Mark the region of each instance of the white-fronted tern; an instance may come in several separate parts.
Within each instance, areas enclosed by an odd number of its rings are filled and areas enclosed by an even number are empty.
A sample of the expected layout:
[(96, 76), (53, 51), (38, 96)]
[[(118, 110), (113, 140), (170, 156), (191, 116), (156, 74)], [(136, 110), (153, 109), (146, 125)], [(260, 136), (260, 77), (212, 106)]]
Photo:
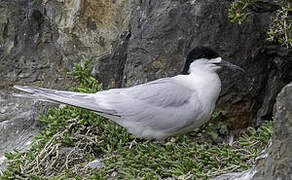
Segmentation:
[(26, 92), (33, 98), (71, 105), (91, 110), (98, 114), (114, 121), (127, 129), (131, 133), (138, 137), (161, 140), (167, 137), (188, 132), (194, 130), (209, 120), (213, 111), (221, 89), (221, 83), (217, 71), (223, 66), (242, 70), (241, 68), (228, 62), (223, 60), (217, 53), (210, 49), (205, 47), (197, 47), (191, 51), (187, 57), (185, 65), (182, 74), (172, 77), (164, 78), (143, 84), (127, 88), (120, 88), (101, 91), (94, 93), (82, 93), (56, 90), (26, 86), (14, 86), (15, 88)]

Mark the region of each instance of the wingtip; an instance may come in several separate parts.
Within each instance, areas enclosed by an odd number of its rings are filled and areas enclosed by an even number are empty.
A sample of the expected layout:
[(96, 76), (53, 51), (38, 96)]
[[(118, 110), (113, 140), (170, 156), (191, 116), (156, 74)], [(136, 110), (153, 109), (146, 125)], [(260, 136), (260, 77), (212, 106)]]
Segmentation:
[(29, 93), (33, 93), (34, 92), (33, 88), (28, 86), (14, 85), (13, 88), (23, 91)]
[(13, 88), (18, 89), (22, 87), (23, 86), (15, 85), (14, 84)]
[(14, 85), (13, 88), (20, 90), (26, 89), (26, 86), (16, 85)]

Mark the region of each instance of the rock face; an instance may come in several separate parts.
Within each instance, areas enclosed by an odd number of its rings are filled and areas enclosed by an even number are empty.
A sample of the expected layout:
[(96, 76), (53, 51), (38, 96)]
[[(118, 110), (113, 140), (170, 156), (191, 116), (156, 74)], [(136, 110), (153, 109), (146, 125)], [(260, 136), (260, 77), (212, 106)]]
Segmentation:
[(16, 98), (11, 96), (9, 92), (0, 91), (0, 102), (1, 106), (0, 113), (0, 146), (0, 173), (2, 168), (1, 164), (2, 164), (1, 160), (4, 160), (3, 154), (6, 152), (11, 151), (15, 148), (19, 148), (24, 149), (29, 147), (31, 139), (37, 134), (40, 122), (39, 124), (36, 120), (39, 113), (41, 105), (40, 103), (35, 101), (29, 100), (22, 98)]
[[(250, 125), (259, 125), (263, 120), (271, 119), (273, 105), (277, 94), (283, 86), (292, 80), (292, 65), (291, 50), (284, 49), (266, 42), (266, 30), (269, 25), (272, 12), (279, 7), (275, 1), (258, 1), (259, 5), (254, 8), (253, 13), (244, 25), (230, 24), (228, 17), (229, 0), (163, 0), (159, 1), (147, 0), (106, 0), (102, 1), (90, 0), (0, 0), (0, 88), (3, 92), (12, 91), (10, 87), (14, 84), (25, 84), (60, 89), (66, 89), (72, 85), (72, 81), (66, 76), (66, 72), (71, 71), (74, 63), (79, 62), (82, 57), (93, 57), (95, 75), (105, 86), (124, 87), (142, 83), (159, 78), (178, 74), (182, 69), (185, 57), (195, 46), (208, 46), (214, 49), (225, 59), (243, 67), (247, 72), (244, 76), (238, 72), (226, 71), (220, 74), (224, 86), (217, 107), (229, 112), (229, 118), (235, 128), (241, 128)], [(8, 116), (4, 113), (5, 121), (10, 121), (10, 117), (18, 117), (20, 113), (16, 110), (14, 115)], [(0, 110), (6, 106), (1, 103)], [(0, 139), (2, 140), (3, 135), (1, 130)], [(27, 104), (23, 110), (32, 104)], [(27, 123), (23, 121), (18, 123)]]
[(276, 179), (287, 180), (292, 179), (292, 158), (291, 154), (292, 144), (292, 82), (282, 89), (277, 98), (277, 101), (274, 107), (274, 131), (272, 141), (272, 145), (268, 152), (269, 156), (255, 168), (258, 170), (253, 179), (255, 180)]
[(276, 104), (274, 106), (273, 118), (274, 120), (274, 128), (273, 133), (272, 142), (262, 155), (256, 158), (257, 165), (247, 170), (242, 172), (230, 173), (221, 175), (214, 178), (211, 180), (276, 180), (288, 180), (292, 179), (292, 158), (291, 154), (292, 144), (292, 81), (291, 83), (285, 86), (277, 96)]
[(226, 71), (220, 74), (223, 83), (223, 87), (220, 99), (217, 108), (224, 109), (230, 113), (230, 120), (235, 128), (240, 128), (248, 125), (258, 125), (264, 120), (271, 119), (273, 105), (277, 94), (285, 84), (286, 84), (292, 79), (291, 68), (291, 51), (286, 50), (282, 50), (276, 46), (268, 45), (265, 39), (267, 26), (270, 22), (269, 17), (274, 9), (279, 6), (273, 2), (262, 1), (265, 6), (259, 6), (255, 11), (260, 12), (251, 15), (250, 19), (242, 26), (230, 23), (228, 17), (228, 10), (230, 3), (226, 1), (203, 0), (189, 1), (156, 1), (146, 0), (135, 3), (135, 9), (132, 16), (130, 24), (131, 37), (128, 42), (127, 56), (123, 73), (123, 86), (129, 86), (153, 80), (162, 77), (176, 75), (181, 71), (184, 62), (182, 61), (192, 49), (197, 46), (208, 46), (213, 48), (224, 58), (243, 67), (247, 71), (244, 76), (238, 72)]
[[(0, 42), (1, 51), (0, 66), (0, 75), (3, 80), (0, 85), (5, 87), (12, 83), (27, 83), (50, 87), (68, 87), (71, 83), (65, 80), (66, 72), (72, 70), (74, 61), (79, 63), (82, 57), (91, 57), (97, 60), (101, 57), (107, 56), (116, 51), (116, 47), (121, 45), (119, 39), (124, 37), (124, 31), (128, 32), (128, 27), (131, 9), (131, 1), (122, 0), (120, 1), (102, 1), (88, 0), (84, 1), (80, 0), (65, 1), (59, 0), (54, 0), (50, 1), (44, 0), (14, 0), (10, 1), (0, 0), (1, 3), (0, 8), (0, 29), (1, 33)], [(114, 66), (110, 68), (101, 62), (96, 62), (97, 66), (104, 76), (101, 80), (108, 82), (115, 78), (116, 71)]]

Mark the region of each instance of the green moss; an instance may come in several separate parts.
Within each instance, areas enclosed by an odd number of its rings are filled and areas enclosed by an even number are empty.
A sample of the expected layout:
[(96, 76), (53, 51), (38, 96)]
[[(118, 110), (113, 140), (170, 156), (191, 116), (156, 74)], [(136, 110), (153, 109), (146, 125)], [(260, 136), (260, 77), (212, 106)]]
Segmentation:
[[(227, 172), (240, 171), (249, 168), (254, 164), (254, 160), (265, 147), (272, 134), (272, 122), (265, 122), (260, 129), (248, 128), (232, 146), (222, 143), (215, 144), (212, 140), (208, 139), (198, 140), (203, 137), (196, 133), (192, 133), (171, 138), (165, 143), (139, 139), (128, 133), (124, 128), (89, 111), (71, 106), (65, 106), (58, 108), (51, 108), (47, 115), (41, 115), (39, 120), (46, 123), (47, 125), (34, 140), (30, 149), (24, 152), (17, 150), (5, 154), (8, 159), (8, 165), (7, 169), (0, 178), (2, 179), (107, 179), (115, 174), (115, 179), (151, 179), (172, 178), (183, 179), (190, 178), (194, 179), (198, 178), (205, 179)], [(101, 90), (101, 86), (91, 74), (90, 61), (86, 59), (83, 66), (76, 64), (74, 70), (71, 74), (76, 78), (80, 85), (74, 88), (74, 90), (84, 92), (95, 92)], [(227, 112), (215, 112), (213, 117), (218, 123), (210, 123), (200, 130), (200, 134), (206, 133), (210, 135), (211, 132), (221, 136), (226, 136), (228, 133), (228, 125), (217, 119)], [(96, 158), (101, 160), (105, 166), (98, 170), (85, 167), (86, 164)]]

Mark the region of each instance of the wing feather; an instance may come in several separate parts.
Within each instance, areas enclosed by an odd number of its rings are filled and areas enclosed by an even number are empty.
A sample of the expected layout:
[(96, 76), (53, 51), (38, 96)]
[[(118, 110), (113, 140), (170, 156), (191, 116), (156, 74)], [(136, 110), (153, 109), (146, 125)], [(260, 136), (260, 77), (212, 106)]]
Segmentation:
[(124, 93), (129, 96), (133, 98), (144, 102), (153, 105), (161, 107), (178, 107), (182, 105), (188, 101), (192, 95), (193, 91), (188, 88), (183, 87), (182, 85), (177, 82), (172, 78), (163, 78), (152, 82), (132, 87), (133, 88), (128, 88)]
[[(185, 87), (172, 78), (164, 78), (148, 83), (124, 89), (120, 89), (116, 95), (106, 96), (109, 97), (108, 102), (118, 113), (122, 117), (120, 121), (116, 121), (120, 124), (125, 127), (131, 132), (137, 136), (148, 137), (166, 136), (167, 133), (172, 134), (188, 126), (194, 122), (194, 118), (198, 117), (199, 119), (201, 105), (196, 92)], [(161, 134), (150, 134), (155, 132)]]
[(57, 103), (61, 103), (75, 106), (80, 107), (94, 111), (100, 113), (105, 113), (105, 114), (117, 116), (117, 112), (116, 111), (112, 109), (108, 109), (101, 106), (99, 101), (95, 98), (95, 94), (91, 93), (83, 93), (77, 92), (63, 91), (50, 89), (42, 88), (27, 86), (14, 86), (14, 88), (21, 90), (29, 94), (24, 96), (28, 97), (33, 98), (41, 100), (53, 102)]

